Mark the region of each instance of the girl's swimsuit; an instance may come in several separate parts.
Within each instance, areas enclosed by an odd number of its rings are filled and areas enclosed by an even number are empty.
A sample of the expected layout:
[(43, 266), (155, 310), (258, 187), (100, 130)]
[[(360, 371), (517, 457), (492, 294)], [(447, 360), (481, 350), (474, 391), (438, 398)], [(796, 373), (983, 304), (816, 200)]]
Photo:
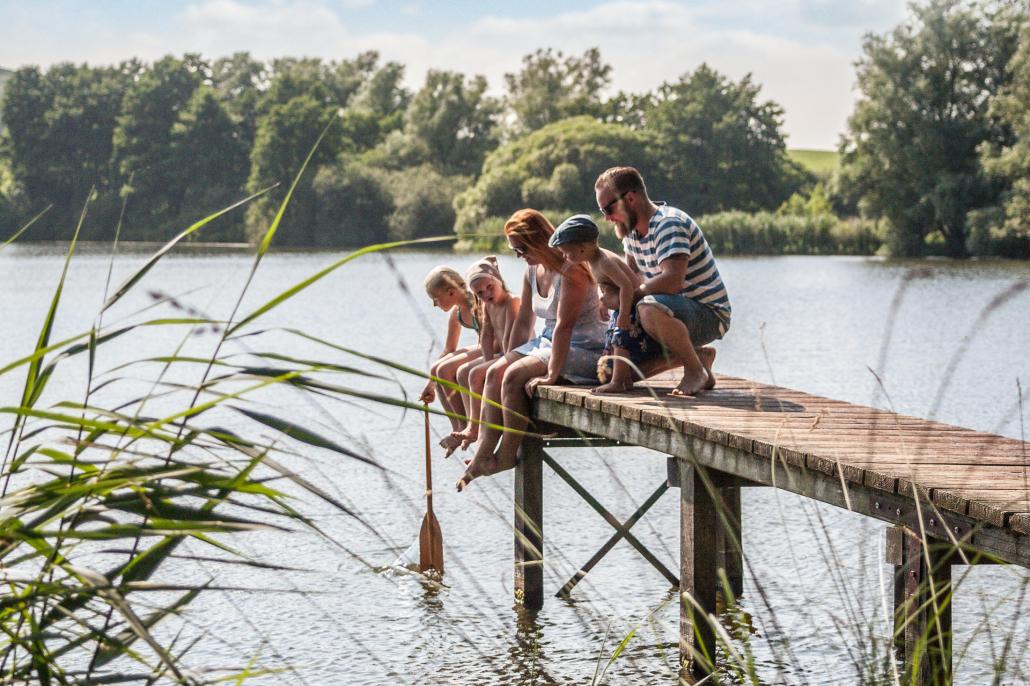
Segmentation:
[[(597, 363), (604, 345), (606, 327), (599, 314), (600, 308), (596, 288), (589, 287), (573, 330), (569, 349), (561, 375), (574, 383), (597, 384)], [(557, 320), (557, 314), (563, 275), (556, 274), (550, 292), (547, 296), (540, 295), (537, 285), (537, 268), (531, 265), (527, 270), (527, 277), (531, 286), (533, 298), (532, 307), (536, 316), (545, 322), (542, 334), (513, 350), (518, 354), (535, 357), (548, 364), (552, 350), (551, 343)]]
[(460, 307), (459, 307), (457, 315), (457, 319), (460, 325), (465, 328), (470, 329), (476, 332), (477, 334), (480, 333), (480, 324), (478, 320), (473, 313), (471, 325), (465, 322), (462, 316), (462, 311)]

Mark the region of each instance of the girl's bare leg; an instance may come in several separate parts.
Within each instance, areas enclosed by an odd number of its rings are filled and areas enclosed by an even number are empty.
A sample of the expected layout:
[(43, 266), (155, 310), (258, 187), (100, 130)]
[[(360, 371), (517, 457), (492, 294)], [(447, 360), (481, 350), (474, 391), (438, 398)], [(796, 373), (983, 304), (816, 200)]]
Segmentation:
[[(478, 348), (457, 351), (450, 356), (441, 360), (437, 366), (437, 377), (457, 385), (457, 372), (460, 366), (479, 355)], [(460, 391), (439, 387), (439, 393), (442, 404), (451, 415), (450, 419), (452, 428), (452, 432), (462, 430), (462, 419), (466, 417)], [(449, 433), (439, 444), (448, 451), (446, 456), (448, 456), (460, 445), (460, 441), (454, 442)]]
[[(461, 450), (467, 449), (470, 444), (475, 443), (478, 439), (480, 422), (484, 421), (481, 416), (481, 404), (480, 398), (470, 395), (469, 420), (463, 430), (452, 435), (461, 440)], [(481, 396), (485, 389), (486, 373), (493, 361), (488, 362), (481, 362), (470, 367), (467, 375), (468, 387), (472, 392)]]
[[(463, 388), (473, 390), (470, 383), (470, 370), (479, 363), (478, 360), (467, 360), (458, 367), (456, 375), (457, 383)], [(470, 395), (465, 393), (460, 393), (460, 398), (464, 414), (467, 418), (462, 429), (454, 433), (459, 433), (467, 429), (472, 420), (475, 416), (472, 411), (471, 404), (472, 399)]]
[(522, 432), (528, 425), (528, 415), (530, 407), (530, 399), (525, 390), (524, 386), (530, 379), (547, 374), (547, 364), (538, 358), (527, 356), (509, 366), (504, 375), (501, 395), (504, 408), (503, 417), (506, 430), (501, 438), (500, 446), (487, 473), (491, 474), (513, 468), (517, 461), (517, 452), (523, 438)]
[[(485, 473), (492, 465), (494, 458), (494, 452), (503, 432), (489, 425), (499, 426), (505, 424), (502, 410), (492, 403), (482, 403), (480, 432), (475, 454), (470, 462), (464, 475), (456, 484), (458, 491), (463, 490), (471, 480)], [(496, 403), (501, 403), (502, 386), (506, 370), (513, 363), (524, 356), (510, 351), (507, 355), (491, 363), (486, 372), (483, 397)]]

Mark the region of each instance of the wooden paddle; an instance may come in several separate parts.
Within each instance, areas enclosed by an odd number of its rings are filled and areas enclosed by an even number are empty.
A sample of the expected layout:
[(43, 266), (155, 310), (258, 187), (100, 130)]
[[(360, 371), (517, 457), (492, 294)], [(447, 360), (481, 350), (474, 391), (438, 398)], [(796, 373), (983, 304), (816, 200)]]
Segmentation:
[(427, 512), (422, 522), (419, 538), (419, 570), (423, 573), (431, 569), (442, 575), (444, 571), (444, 565), (442, 536), (439, 523), (433, 512), (432, 501), (431, 457), (430, 438), (430, 431), (428, 405), (424, 407), (425, 429), (426, 490)]

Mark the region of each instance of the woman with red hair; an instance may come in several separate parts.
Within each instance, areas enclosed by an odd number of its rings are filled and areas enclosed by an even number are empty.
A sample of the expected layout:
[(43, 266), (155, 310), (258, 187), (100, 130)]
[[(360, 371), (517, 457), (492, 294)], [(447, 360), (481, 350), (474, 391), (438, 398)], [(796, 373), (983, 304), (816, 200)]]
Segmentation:
[[(578, 383), (597, 384), (596, 369), (604, 344), (606, 326), (600, 315), (598, 296), (590, 271), (585, 265), (566, 262), (560, 251), (547, 245), (555, 229), (539, 211), (525, 208), (514, 213), (504, 226), (510, 249), (527, 263), (522, 292), (522, 305), (511, 332), (511, 350), (488, 368), (483, 395), (489, 402), (483, 404), (481, 431), (475, 454), (457, 487), (460, 492), (474, 478), (513, 468), (516, 463), (517, 451), (528, 423), (529, 401), (538, 385), (554, 384), (562, 380)], [(533, 313), (545, 322), (542, 334), (533, 338)], [(489, 425), (504, 425), (506, 432)]]

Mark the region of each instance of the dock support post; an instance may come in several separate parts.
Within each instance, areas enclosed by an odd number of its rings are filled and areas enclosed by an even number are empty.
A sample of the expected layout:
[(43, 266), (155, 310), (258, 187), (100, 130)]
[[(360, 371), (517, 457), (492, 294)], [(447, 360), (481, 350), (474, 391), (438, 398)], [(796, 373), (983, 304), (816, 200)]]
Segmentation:
[(514, 567), (514, 590), (516, 602), (530, 610), (540, 610), (543, 605), (543, 504), (542, 483), (543, 445), (541, 439), (525, 436), (519, 450), (519, 461), (515, 468), (514, 483), (514, 522), (515, 544)]
[(719, 514), (719, 524), (716, 528), (716, 538), (719, 557), (718, 563), (720, 568), (724, 570), (729, 586), (734, 598), (739, 598), (743, 591), (743, 568), (741, 526), (741, 489), (739, 485), (720, 486), (719, 491), (722, 501)]
[(898, 658), (903, 664), (905, 673), (904, 682), (924, 686), (944, 686), (952, 683), (952, 598), (951, 569), (955, 554), (948, 543), (932, 538), (921, 539), (916, 532), (900, 524), (886, 530), (886, 561), (895, 565), (894, 586), (894, 600), (895, 648)]
[(699, 468), (686, 459), (678, 459), (681, 513), (680, 632), (680, 675), (683, 680), (706, 675), (713, 670), (715, 653), (715, 639), (709, 616), (716, 613), (717, 568), (717, 553), (715, 535), (718, 523), (718, 517), (710, 489), (712, 485)]

